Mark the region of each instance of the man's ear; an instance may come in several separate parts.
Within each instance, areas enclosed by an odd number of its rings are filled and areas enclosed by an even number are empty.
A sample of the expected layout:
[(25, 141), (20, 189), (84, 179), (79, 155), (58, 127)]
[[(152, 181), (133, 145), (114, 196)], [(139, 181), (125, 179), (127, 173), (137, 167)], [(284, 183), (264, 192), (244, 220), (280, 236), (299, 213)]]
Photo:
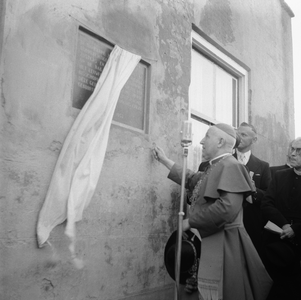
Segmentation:
[(225, 143), (226, 142), (224, 138), (220, 138), (218, 144), (218, 148), (221, 148)]
[(252, 143), (256, 143), (257, 141), (257, 137), (254, 137), (252, 141)]

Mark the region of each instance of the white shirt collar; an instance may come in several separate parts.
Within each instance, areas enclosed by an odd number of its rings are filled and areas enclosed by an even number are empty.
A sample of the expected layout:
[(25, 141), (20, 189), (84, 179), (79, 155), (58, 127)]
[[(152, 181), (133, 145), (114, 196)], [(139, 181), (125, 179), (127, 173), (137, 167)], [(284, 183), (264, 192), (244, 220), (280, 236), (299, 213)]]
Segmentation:
[(237, 154), (237, 158), (238, 158), (244, 155), (245, 159), (244, 157), (244, 164), (247, 164), (248, 160), (249, 161), (251, 154), (251, 150), (248, 151), (244, 153), (241, 152), (236, 149)]

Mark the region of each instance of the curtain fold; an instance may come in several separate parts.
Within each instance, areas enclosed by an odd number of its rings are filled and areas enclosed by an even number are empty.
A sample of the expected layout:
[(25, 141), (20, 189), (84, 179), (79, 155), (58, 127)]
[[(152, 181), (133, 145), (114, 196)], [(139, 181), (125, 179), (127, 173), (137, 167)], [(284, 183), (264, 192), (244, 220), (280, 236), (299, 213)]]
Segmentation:
[[(37, 226), (37, 239), (39, 247), (43, 247), (47, 241), (53, 228), (67, 220), (65, 233), (73, 242), (76, 234), (75, 223), (82, 219), (83, 212), (90, 202), (96, 187), (102, 167), (107, 145), (111, 123), (117, 102), (121, 91), (126, 82), (139, 62), (141, 57), (115, 46), (110, 55), (108, 60), (98, 81), (94, 91), (84, 106), (74, 122), (65, 140), (54, 170), (45, 200), (39, 214)], [(74, 244), (72, 244), (70, 250), (74, 253)]]

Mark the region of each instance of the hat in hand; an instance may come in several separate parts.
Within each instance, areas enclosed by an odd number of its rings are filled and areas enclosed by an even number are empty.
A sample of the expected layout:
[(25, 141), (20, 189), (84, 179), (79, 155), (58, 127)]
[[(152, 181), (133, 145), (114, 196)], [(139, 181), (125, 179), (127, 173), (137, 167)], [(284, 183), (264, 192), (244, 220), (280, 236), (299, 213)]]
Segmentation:
[[(180, 284), (186, 284), (186, 280), (191, 277), (197, 272), (199, 263), (199, 259), (201, 254), (201, 240), (191, 231), (189, 230), (185, 232), (188, 236), (187, 240), (182, 239), (181, 253), (180, 276)], [(173, 280), (175, 280), (176, 255), (176, 249), (177, 231), (174, 231), (169, 238), (165, 247), (164, 256), (164, 262), (168, 273)]]

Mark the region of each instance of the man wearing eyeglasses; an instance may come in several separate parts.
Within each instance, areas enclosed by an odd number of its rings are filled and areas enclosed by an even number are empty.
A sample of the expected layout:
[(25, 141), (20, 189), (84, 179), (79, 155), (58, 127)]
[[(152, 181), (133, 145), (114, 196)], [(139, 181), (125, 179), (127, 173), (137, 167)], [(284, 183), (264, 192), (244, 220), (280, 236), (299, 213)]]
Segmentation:
[(301, 136), (292, 142), (289, 148), (290, 163), (292, 168), (281, 170), (276, 172), (262, 202), (261, 208), (263, 217), (279, 226), (282, 230), (280, 234), (271, 233), (265, 230), (264, 240), (265, 244), (265, 256), (263, 260), (270, 275), (274, 281), (274, 284), (268, 300), (287, 299), (301, 299), (301, 270), (300, 266), (301, 252)]

